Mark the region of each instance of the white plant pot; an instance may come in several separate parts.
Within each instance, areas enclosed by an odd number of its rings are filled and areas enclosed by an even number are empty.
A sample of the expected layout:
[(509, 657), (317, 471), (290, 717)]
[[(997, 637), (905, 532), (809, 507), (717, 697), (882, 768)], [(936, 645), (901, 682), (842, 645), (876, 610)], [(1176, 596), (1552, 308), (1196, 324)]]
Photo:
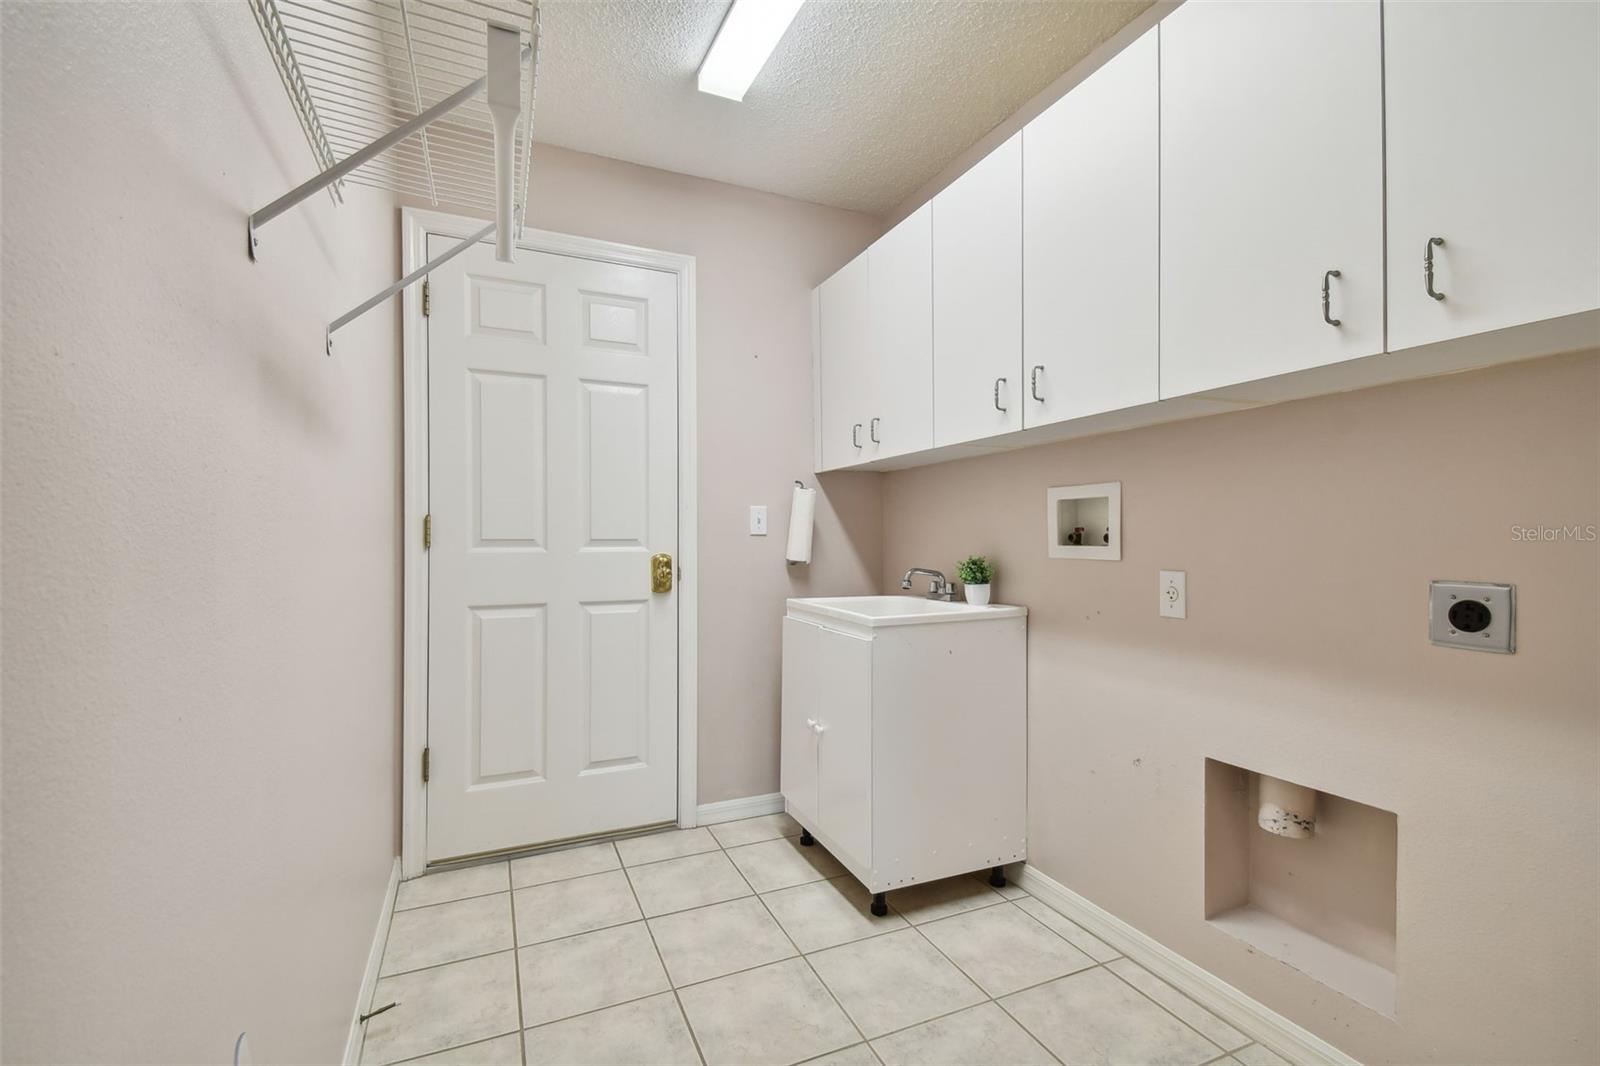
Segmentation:
[(967, 602), (974, 605), (986, 605), (990, 604), (991, 585), (986, 583), (978, 585), (969, 584), (964, 586), (964, 595)]

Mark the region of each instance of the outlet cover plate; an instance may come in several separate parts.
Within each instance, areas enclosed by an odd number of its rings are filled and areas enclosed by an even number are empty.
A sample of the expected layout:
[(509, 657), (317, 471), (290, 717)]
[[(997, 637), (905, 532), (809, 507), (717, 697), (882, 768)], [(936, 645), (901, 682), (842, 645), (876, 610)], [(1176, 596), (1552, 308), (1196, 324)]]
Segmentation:
[(1429, 605), (1429, 640), (1436, 645), (1510, 654), (1515, 652), (1514, 586), (1507, 584), (1435, 580), (1430, 584)]
[(1186, 619), (1186, 571), (1168, 571), (1164, 570), (1159, 572), (1159, 616), (1181, 619)]

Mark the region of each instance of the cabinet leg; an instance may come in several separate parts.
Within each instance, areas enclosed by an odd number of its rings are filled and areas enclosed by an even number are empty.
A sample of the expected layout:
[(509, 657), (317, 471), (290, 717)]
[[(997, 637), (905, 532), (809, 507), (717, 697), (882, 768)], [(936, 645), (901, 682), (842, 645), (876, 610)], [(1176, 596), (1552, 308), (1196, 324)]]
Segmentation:
[(871, 913), (875, 916), (882, 917), (887, 915), (888, 911), (885, 893), (882, 892), (874, 894), (870, 907)]
[(1007, 880), (1003, 867), (997, 866), (991, 869), (989, 880), (989, 884), (996, 888), (1001, 888), (1006, 886)]
[(809, 831), (803, 829), (802, 833), (799, 839), (799, 843), (803, 846), (812, 846), (815, 842), (814, 838)]

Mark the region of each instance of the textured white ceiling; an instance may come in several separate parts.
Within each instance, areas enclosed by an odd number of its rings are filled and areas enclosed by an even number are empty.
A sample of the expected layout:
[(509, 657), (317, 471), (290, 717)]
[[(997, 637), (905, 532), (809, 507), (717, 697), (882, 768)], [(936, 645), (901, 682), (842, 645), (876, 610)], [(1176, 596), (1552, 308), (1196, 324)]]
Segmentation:
[(545, 143), (875, 214), (887, 213), (996, 125), (1148, 6), (1148, 0), (808, 0), (741, 104), (697, 92), (694, 77), (728, 6), (727, 0), (544, 0), (542, 18), (547, 34), (541, 65), (535, 137)]

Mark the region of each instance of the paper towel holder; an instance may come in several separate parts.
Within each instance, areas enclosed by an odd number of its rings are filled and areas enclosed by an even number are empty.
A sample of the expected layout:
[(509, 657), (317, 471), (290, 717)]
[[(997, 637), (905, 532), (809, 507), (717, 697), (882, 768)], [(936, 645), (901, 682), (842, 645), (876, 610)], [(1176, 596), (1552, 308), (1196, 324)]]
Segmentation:
[[(786, 567), (790, 567), (808, 565), (808, 563), (795, 560), (785, 559)], [(801, 479), (794, 479), (794, 485), (804, 491), (807, 487)]]

